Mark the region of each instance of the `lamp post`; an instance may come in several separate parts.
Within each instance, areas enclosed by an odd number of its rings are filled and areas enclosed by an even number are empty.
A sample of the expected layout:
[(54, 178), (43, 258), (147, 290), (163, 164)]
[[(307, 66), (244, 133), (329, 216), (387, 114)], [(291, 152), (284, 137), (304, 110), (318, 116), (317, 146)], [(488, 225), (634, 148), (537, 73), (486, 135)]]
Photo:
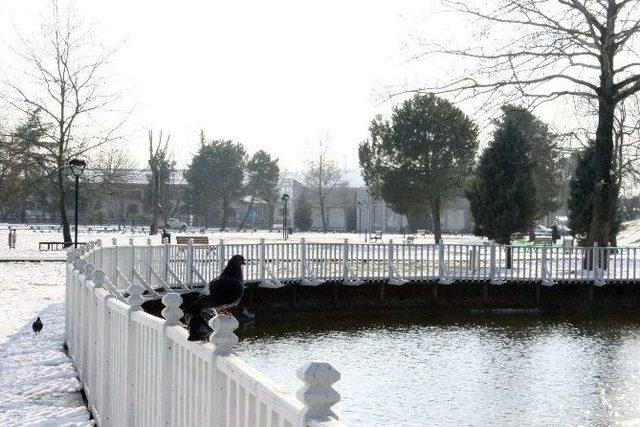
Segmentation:
[(76, 249), (78, 245), (78, 211), (79, 189), (79, 178), (82, 174), (86, 166), (86, 162), (84, 160), (76, 159), (72, 159), (69, 163), (70, 168), (75, 178), (75, 241), (74, 245)]
[(281, 201), (283, 205), (283, 240), (287, 240), (288, 236), (287, 223), (287, 211), (288, 203), (290, 196), (286, 193), (281, 196)]

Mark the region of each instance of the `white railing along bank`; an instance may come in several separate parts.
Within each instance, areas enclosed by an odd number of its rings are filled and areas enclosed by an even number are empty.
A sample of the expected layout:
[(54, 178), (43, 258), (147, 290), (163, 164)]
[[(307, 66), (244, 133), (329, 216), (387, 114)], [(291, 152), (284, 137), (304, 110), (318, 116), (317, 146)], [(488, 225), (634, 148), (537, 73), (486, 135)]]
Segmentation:
[[(326, 427), (341, 425), (330, 408), (339, 401), (339, 394), (331, 387), (341, 375), (327, 363), (307, 363), (296, 372), (304, 386), (294, 395), (246, 364), (234, 354), (232, 348), (239, 341), (233, 332), (239, 326), (234, 316), (218, 315), (209, 322), (213, 330), (209, 343), (187, 342), (187, 331), (178, 323), (183, 314), (179, 307), (182, 301), (180, 294), (162, 292), (163, 320), (141, 310), (144, 287), (132, 282), (126, 290), (118, 290), (104, 272), (113, 260), (110, 256), (122, 257), (120, 253), (95, 242), (68, 253), (66, 284), (66, 337), (69, 354), (73, 359), (85, 391), (91, 412), (100, 426), (218, 426)], [(117, 264), (115, 277), (136, 278), (136, 249), (131, 245), (131, 264)], [(145, 255), (154, 254), (150, 248)]]
[[(524, 246), (445, 244), (402, 244), (392, 242), (368, 244), (344, 242), (340, 243), (310, 243), (302, 239), (298, 242), (267, 243), (263, 240), (255, 243), (231, 244), (221, 241), (213, 245), (133, 245), (132, 239), (128, 245), (118, 245), (114, 238), (111, 246), (90, 253), (91, 261), (105, 272), (105, 286), (122, 299), (122, 292), (132, 284), (140, 285), (147, 291), (144, 298), (157, 299), (163, 291), (182, 293), (204, 285), (219, 275), (229, 258), (235, 254), (243, 254), (247, 263), (244, 269), (245, 281), (258, 282), (260, 287), (275, 288), (282, 287), (288, 282), (296, 282), (304, 286), (315, 286), (328, 281), (340, 282), (344, 285), (355, 286), (374, 280), (381, 280), (393, 285), (402, 285), (412, 281), (436, 281), (446, 285), (456, 280), (475, 281), (490, 281), (493, 285), (511, 281), (538, 281), (550, 286), (558, 282), (588, 282), (600, 286), (612, 281), (621, 282), (640, 281), (640, 260), (637, 247), (619, 248), (588, 247)], [(511, 255), (511, 267), (507, 263), (508, 251)]]

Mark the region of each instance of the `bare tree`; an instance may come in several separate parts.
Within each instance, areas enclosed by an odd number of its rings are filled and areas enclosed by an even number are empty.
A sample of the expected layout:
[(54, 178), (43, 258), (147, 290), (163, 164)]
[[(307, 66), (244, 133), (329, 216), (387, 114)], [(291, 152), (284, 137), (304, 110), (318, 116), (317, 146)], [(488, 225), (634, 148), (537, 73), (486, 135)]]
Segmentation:
[(609, 242), (616, 188), (614, 164), (614, 119), (616, 108), (621, 102), (640, 91), (640, 63), (637, 59), (638, 35), (640, 31), (640, 9), (636, 0), (502, 0), (491, 5), (492, 9), (474, 6), (480, 3), (475, 0), (460, 1), (444, 0), (449, 6), (474, 20), (474, 26), (479, 28), (478, 45), (458, 49), (430, 45), (427, 54), (442, 53), (471, 62), (472, 75), (458, 76), (441, 85), (420, 88), (416, 90), (477, 98), (484, 102), (524, 100), (532, 107), (564, 97), (596, 101), (598, 106), (598, 118), (596, 132), (597, 179), (594, 185), (594, 204), (590, 234), (587, 241), (605, 245)]
[(127, 191), (128, 185), (133, 181), (135, 174), (135, 165), (129, 154), (118, 146), (111, 146), (107, 147), (103, 147), (93, 159), (90, 167), (87, 173), (86, 180), (91, 193), (86, 197), (87, 208), (86, 211), (91, 221), (94, 220), (94, 216), (102, 205), (102, 201), (107, 197), (116, 197), (124, 199), (133, 197)]
[(637, 95), (635, 95), (624, 102), (619, 104), (615, 117), (614, 136), (615, 168), (618, 181), (618, 187), (622, 191), (626, 188), (633, 191), (637, 186), (640, 181), (640, 101)]
[[(150, 227), (150, 235), (154, 235), (158, 233), (158, 226), (159, 220), (168, 207), (163, 204), (163, 195), (162, 187), (170, 178), (171, 172), (174, 166), (174, 162), (170, 158), (168, 151), (168, 147), (170, 139), (170, 135), (167, 136), (163, 143), (163, 134), (161, 130), (158, 140), (154, 147), (153, 131), (149, 130), (148, 136), (149, 142), (149, 158), (148, 162), (151, 173), (150, 179), (151, 191), (151, 203), (152, 215)], [(166, 213), (164, 216), (166, 221)]]
[(303, 182), (315, 196), (319, 205), (322, 227), (325, 233), (328, 229), (328, 221), (326, 213), (327, 203), (328, 198), (339, 189), (345, 186), (342, 171), (331, 157), (329, 153), (329, 143), (327, 138), (323, 137), (319, 141), (316, 151), (307, 161), (307, 166), (303, 176)]
[(119, 138), (116, 134), (124, 122), (122, 112), (116, 111), (116, 103), (120, 98), (120, 93), (108, 92), (105, 73), (108, 62), (114, 51), (104, 49), (95, 42), (91, 35), (92, 27), (83, 24), (70, 7), (61, 12), (57, 2), (53, 0), (48, 14), (43, 20), (38, 33), (28, 38), (19, 35), (19, 44), (12, 49), (19, 59), (19, 65), (4, 80), (3, 99), (19, 112), (29, 116), (35, 111), (41, 121), (45, 134), (36, 149), (46, 174), (54, 183), (64, 242), (69, 246), (72, 242), (66, 204), (67, 193), (68, 163), (70, 159), (83, 156), (95, 148)]

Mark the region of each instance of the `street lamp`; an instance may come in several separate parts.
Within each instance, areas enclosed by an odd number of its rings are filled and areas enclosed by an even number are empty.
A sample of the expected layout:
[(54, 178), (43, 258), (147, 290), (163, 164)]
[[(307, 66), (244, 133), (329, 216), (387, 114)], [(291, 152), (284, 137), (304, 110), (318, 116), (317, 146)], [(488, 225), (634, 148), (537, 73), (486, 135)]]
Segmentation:
[(283, 240), (287, 240), (288, 236), (287, 227), (287, 209), (288, 203), (290, 196), (286, 193), (281, 196), (281, 201), (283, 205)]
[(87, 163), (83, 160), (77, 159), (72, 159), (69, 163), (70, 168), (72, 172), (75, 177), (75, 249), (78, 245), (78, 211), (79, 189), (79, 178), (83, 173)]

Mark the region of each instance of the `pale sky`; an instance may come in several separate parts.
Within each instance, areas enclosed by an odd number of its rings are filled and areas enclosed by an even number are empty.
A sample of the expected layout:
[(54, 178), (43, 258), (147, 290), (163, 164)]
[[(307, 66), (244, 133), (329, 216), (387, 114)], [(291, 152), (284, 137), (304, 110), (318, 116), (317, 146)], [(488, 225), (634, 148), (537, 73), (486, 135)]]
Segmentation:
[[(241, 141), (250, 152), (263, 148), (281, 159), (281, 166), (291, 171), (302, 170), (302, 162), (319, 137), (327, 134), (333, 142), (335, 160), (351, 169), (358, 169), (357, 144), (368, 136), (368, 126), (375, 114), (386, 113), (400, 98), (384, 102), (390, 86), (423, 84), (436, 76), (445, 77), (451, 64), (432, 58), (418, 62), (408, 60), (416, 51), (416, 34), (423, 40), (466, 37), (469, 32), (468, 24), (460, 17), (442, 13), (439, 0), (371, 1), (192, 1), (85, 0), (75, 3), (79, 14), (92, 23), (95, 38), (112, 45), (125, 41), (111, 65), (116, 74), (112, 80), (117, 89), (125, 88), (129, 103), (136, 107), (128, 123), (127, 147), (140, 166), (146, 163), (146, 130), (171, 132), (173, 153), (180, 167), (184, 167), (197, 150), (199, 129), (203, 129), (208, 137)], [(47, 1), (0, 0), (0, 65), (11, 58), (5, 46), (14, 40), (14, 25), (25, 35), (31, 34), (40, 13), (46, 12)]]

